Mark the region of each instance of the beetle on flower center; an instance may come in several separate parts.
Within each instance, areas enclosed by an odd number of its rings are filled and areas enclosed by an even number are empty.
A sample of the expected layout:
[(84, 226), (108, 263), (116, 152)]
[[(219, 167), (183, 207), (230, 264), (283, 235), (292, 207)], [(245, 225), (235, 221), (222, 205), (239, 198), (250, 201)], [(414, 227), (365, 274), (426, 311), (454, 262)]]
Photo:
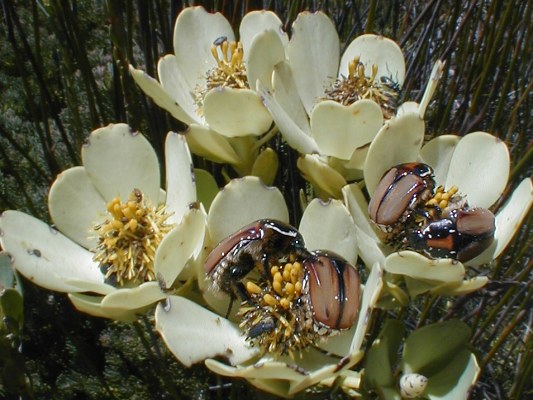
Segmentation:
[(332, 100), (345, 106), (349, 106), (359, 100), (366, 99), (372, 100), (378, 104), (381, 108), (385, 118), (389, 119), (393, 117), (396, 111), (397, 105), (397, 99), (401, 89), (398, 83), (387, 77), (382, 77), (376, 80), (378, 69), (376, 65), (372, 65), (372, 73), (369, 77), (365, 75), (365, 68), (358, 57), (348, 63), (348, 74), (336, 80), (331, 87), (326, 90), (324, 99), (328, 100)]

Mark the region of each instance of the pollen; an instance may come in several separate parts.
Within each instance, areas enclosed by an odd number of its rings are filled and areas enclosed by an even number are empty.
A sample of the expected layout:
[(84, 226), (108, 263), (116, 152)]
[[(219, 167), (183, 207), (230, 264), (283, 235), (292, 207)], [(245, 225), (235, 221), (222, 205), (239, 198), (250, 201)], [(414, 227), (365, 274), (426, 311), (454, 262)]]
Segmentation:
[(435, 193), (432, 198), (428, 200), (425, 204), (426, 208), (437, 208), (441, 210), (441, 211), (447, 208), (452, 201), (456, 200), (456, 196), (458, 192), (457, 186), (453, 185), (449, 190), (445, 191), (443, 186), (441, 185), (436, 188)]
[(307, 346), (314, 344), (318, 337), (314, 329), (312, 316), (306, 291), (306, 280), (303, 268), (300, 262), (294, 261), (279, 265), (272, 266), (269, 271), (271, 276), (261, 278), (258, 282), (247, 281), (245, 286), (249, 299), (241, 305), (240, 314), (242, 318), (240, 326), (249, 341), (254, 345), (258, 345), (262, 350), (276, 356), (287, 354), (292, 358)]
[(155, 280), (154, 263), (156, 250), (163, 238), (171, 230), (172, 225), (166, 223), (169, 216), (165, 211), (164, 206), (154, 207), (144, 197), (140, 189), (134, 189), (127, 201), (121, 202), (120, 198), (115, 198), (106, 205), (109, 216), (107, 220), (95, 226), (94, 230), (98, 235), (98, 244), (94, 250), (95, 254), (93, 260), (98, 262), (106, 278), (118, 286), (123, 286), (130, 283), (137, 284)]
[(203, 114), (203, 100), (208, 91), (214, 88), (223, 87), (242, 89), (247, 89), (249, 87), (244, 59), (244, 53), (242, 43), (234, 41), (228, 41), (226, 37), (220, 37), (212, 43), (210, 50), (213, 57), (216, 62), (216, 66), (208, 71), (205, 78), (205, 87), (197, 86), (195, 94), (195, 99), (198, 106), (198, 113)]
[(390, 78), (383, 76), (377, 79), (378, 73), (378, 67), (374, 64), (369, 75), (366, 72), (365, 67), (360, 61), (359, 57), (355, 57), (348, 65), (348, 74), (337, 79), (330, 88), (326, 90), (324, 98), (335, 101), (345, 106), (349, 106), (359, 100), (366, 99), (372, 100), (381, 106), (385, 119), (390, 119), (395, 115), (397, 107), (397, 101), (401, 89), (399, 85)]

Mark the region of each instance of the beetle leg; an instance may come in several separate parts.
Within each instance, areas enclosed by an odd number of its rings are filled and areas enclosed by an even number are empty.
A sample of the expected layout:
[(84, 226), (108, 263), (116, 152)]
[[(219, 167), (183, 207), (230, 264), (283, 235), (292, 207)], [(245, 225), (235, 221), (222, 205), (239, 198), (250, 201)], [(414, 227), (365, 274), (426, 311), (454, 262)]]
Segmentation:
[(251, 298), (245, 286), (241, 281), (238, 281), (234, 283), (233, 287), (233, 291), (234, 293), (232, 297), (235, 299), (235, 298), (239, 298), (243, 301), (250, 303), (252, 299)]
[(228, 307), (225, 318), (228, 319), (232, 309), (235, 300), (239, 298), (241, 299), (239, 300), (249, 303), (253, 302), (247, 291), (243, 283), (238, 281), (232, 283), (231, 288), (231, 292), (229, 293), (230, 297), (230, 301)]

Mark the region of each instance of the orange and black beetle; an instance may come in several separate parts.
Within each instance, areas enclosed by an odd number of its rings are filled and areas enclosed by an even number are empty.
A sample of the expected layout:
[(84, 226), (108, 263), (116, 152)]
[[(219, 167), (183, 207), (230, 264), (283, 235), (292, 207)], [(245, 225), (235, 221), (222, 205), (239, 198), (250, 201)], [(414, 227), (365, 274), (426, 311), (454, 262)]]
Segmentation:
[(416, 250), (422, 251), (432, 257), (440, 257), (457, 259), (462, 262), (467, 261), (475, 257), (481, 253), (491, 245), (494, 239), (495, 227), (495, 218), (492, 212), (483, 208), (464, 208), (462, 209), (454, 209), (444, 218), (430, 222), (423, 227), (412, 231), (408, 236), (409, 245)]
[(249, 224), (220, 242), (209, 254), (204, 265), (207, 277), (212, 280), (213, 287), (235, 297), (248, 298), (242, 285), (241, 280), (253, 270), (259, 263), (263, 265), (262, 273), (266, 273), (270, 260), (276, 261), (291, 254), (307, 254), (301, 234), (293, 227), (281, 221), (270, 219), (262, 219)]
[(397, 165), (386, 172), (378, 184), (370, 201), (368, 209), (370, 219), (381, 229), (388, 232), (392, 231), (394, 226), (403, 222), (408, 218), (416, 207), (420, 202), (428, 199), (432, 194), (435, 184), (431, 167), (425, 164), (413, 162)]

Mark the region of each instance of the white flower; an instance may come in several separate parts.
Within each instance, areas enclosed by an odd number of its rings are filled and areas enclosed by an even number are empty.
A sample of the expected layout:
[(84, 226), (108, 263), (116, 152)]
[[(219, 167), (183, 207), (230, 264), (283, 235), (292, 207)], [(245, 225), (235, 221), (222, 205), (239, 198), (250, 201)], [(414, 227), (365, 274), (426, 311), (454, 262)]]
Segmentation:
[[(461, 137), (450, 135), (439, 136), (422, 147), (423, 135), (411, 129), (409, 124), (395, 125), (393, 119), (388, 129), (382, 129), (371, 144), (364, 170), (366, 188), (371, 196), (383, 174), (394, 165), (415, 161), (424, 162), (433, 168), (437, 185), (442, 185), (447, 189), (455, 185), (471, 207), (489, 208), (498, 200), (507, 186), (510, 167), (509, 153), (506, 144), (497, 138), (485, 132), (474, 132)], [(358, 243), (360, 255), (367, 264), (380, 263), (388, 273), (403, 275), (412, 296), (429, 291), (438, 294), (461, 295), (478, 289), (486, 284), (488, 277), (481, 276), (463, 281), (466, 266), (476, 266), (490, 262), (499, 256), (519, 229), (533, 202), (533, 188), (531, 179), (525, 178), (511, 195), (506, 204), (498, 209), (495, 216), (496, 229), (492, 245), (475, 258), (463, 263), (449, 259), (431, 259), (409, 250), (396, 252), (382, 243), (379, 233), (368, 217), (368, 205), (362, 192), (357, 184), (346, 186), (343, 191), (347, 205), (358, 228)]]
[[(293, 359), (284, 355), (277, 357), (267, 352), (262, 355), (259, 346), (251, 347), (238, 324), (238, 318), (233, 311), (230, 320), (223, 318), (227, 311), (230, 299), (227, 295), (221, 301), (220, 294), (212, 293), (206, 280), (203, 263), (199, 263), (199, 283), (207, 303), (216, 313), (180, 296), (170, 296), (166, 305), (160, 304), (156, 310), (156, 327), (172, 352), (183, 364), (188, 365), (205, 360), (207, 367), (222, 375), (245, 378), (254, 386), (281, 396), (289, 396), (317, 383), (331, 385), (337, 376), (346, 377), (347, 385), (358, 386), (359, 372), (349, 371), (362, 357), (361, 346), (371, 310), (379, 294), (381, 283), (381, 270), (378, 265), (372, 271), (367, 281), (361, 303), (359, 318), (352, 328), (318, 343), (321, 348), (332, 353), (328, 355), (313, 348), (307, 349)], [(266, 218), (288, 222), (288, 210), (281, 193), (276, 188), (264, 186), (257, 178), (247, 177), (231, 181), (217, 196), (213, 202), (208, 217), (208, 234), (212, 247), (221, 240), (253, 221)], [(357, 257), (355, 249), (355, 228), (348, 212), (340, 201), (333, 200), (327, 203), (315, 200), (306, 208), (300, 224), (300, 231), (309, 250), (322, 249), (334, 251), (354, 264)], [(226, 358), (229, 364), (212, 359), (218, 356)]]
[(351, 160), (354, 150), (369, 143), (383, 124), (383, 114), (381, 105), (386, 109), (392, 107), (393, 90), (382, 84), (381, 76), (399, 85), (403, 83), (405, 72), (405, 64), (401, 49), (391, 40), (377, 35), (363, 35), (353, 41), (340, 58), (340, 40), (331, 19), (321, 12), (314, 13), (304, 12), (299, 14), (292, 26), (292, 37), (287, 47), (288, 63), (276, 64), (272, 81), (272, 93), (267, 85), (261, 91), (265, 104), (271, 112), (276, 123), (290, 146), (304, 154), (317, 153), (345, 160)]
[[(13, 267), (31, 281), (47, 289), (68, 293), (73, 304), (81, 311), (98, 316), (122, 320), (133, 320), (136, 313), (166, 296), (160, 289), (160, 284), (170, 287), (189, 259), (202, 246), (205, 228), (205, 213), (189, 206), (197, 201), (190, 155), (185, 140), (181, 135), (169, 132), (166, 141), (167, 192), (161, 192), (159, 165), (156, 154), (144, 137), (124, 124), (116, 124), (95, 130), (82, 150), (83, 166), (70, 168), (59, 175), (49, 191), (49, 211), (54, 224), (53, 228), (33, 217), (18, 211), (5, 211), (0, 219), (1, 245), (11, 256)], [(101, 265), (94, 258), (101, 260), (106, 265)]]
[[(271, 84), (263, 79), (258, 85), (264, 102), (287, 143), (303, 155), (298, 161), (298, 167), (306, 178), (317, 188), (319, 197), (341, 198), (341, 188), (349, 181), (360, 179), (369, 145), (385, 122), (396, 116), (396, 102), (405, 74), (405, 62), (401, 50), (395, 42), (387, 38), (371, 34), (365, 34), (354, 39), (340, 57), (340, 41), (332, 21), (325, 14), (304, 12), (299, 14), (292, 26), (292, 36), (287, 47), (288, 61), (275, 65)], [(428, 103), (434, 92), (442, 65), (439, 61), (433, 71), (423, 99), (420, 105), (411, 102), (401, 106), (397, 115), (411, 114), (409, 119), (422, 119)], [(415, 123), (413, 129), (423, 129), (423, 124)]]
[(159, 82), (131, 66), (130, 70), (136, 82), (147, 95), (176, 118), (189, 126), (186, 136), (192, 151), (211, 160), (239, 165), (247, 161), (249, 148), (253, 146), (247, 136), (259, 136), (271, 127), (272, 119), (255, 91), (255, 80), (270, 74), (274, 64), (285, 58), (284, 46), (270, 47), (273, 35), (276, 40), (286, 44), (288, 40), (285, 32), (281, 29), (282, 23), (274, 13), (267, 11), (254, 11), (245, 15), (240, 25), (238, 43), (229, 22), (221, 13), (210, 14), (203, 7), (188, 7), (178, 15), (174, 31), (174, 54), (167, 55), (160, 59), (158, 65)]

